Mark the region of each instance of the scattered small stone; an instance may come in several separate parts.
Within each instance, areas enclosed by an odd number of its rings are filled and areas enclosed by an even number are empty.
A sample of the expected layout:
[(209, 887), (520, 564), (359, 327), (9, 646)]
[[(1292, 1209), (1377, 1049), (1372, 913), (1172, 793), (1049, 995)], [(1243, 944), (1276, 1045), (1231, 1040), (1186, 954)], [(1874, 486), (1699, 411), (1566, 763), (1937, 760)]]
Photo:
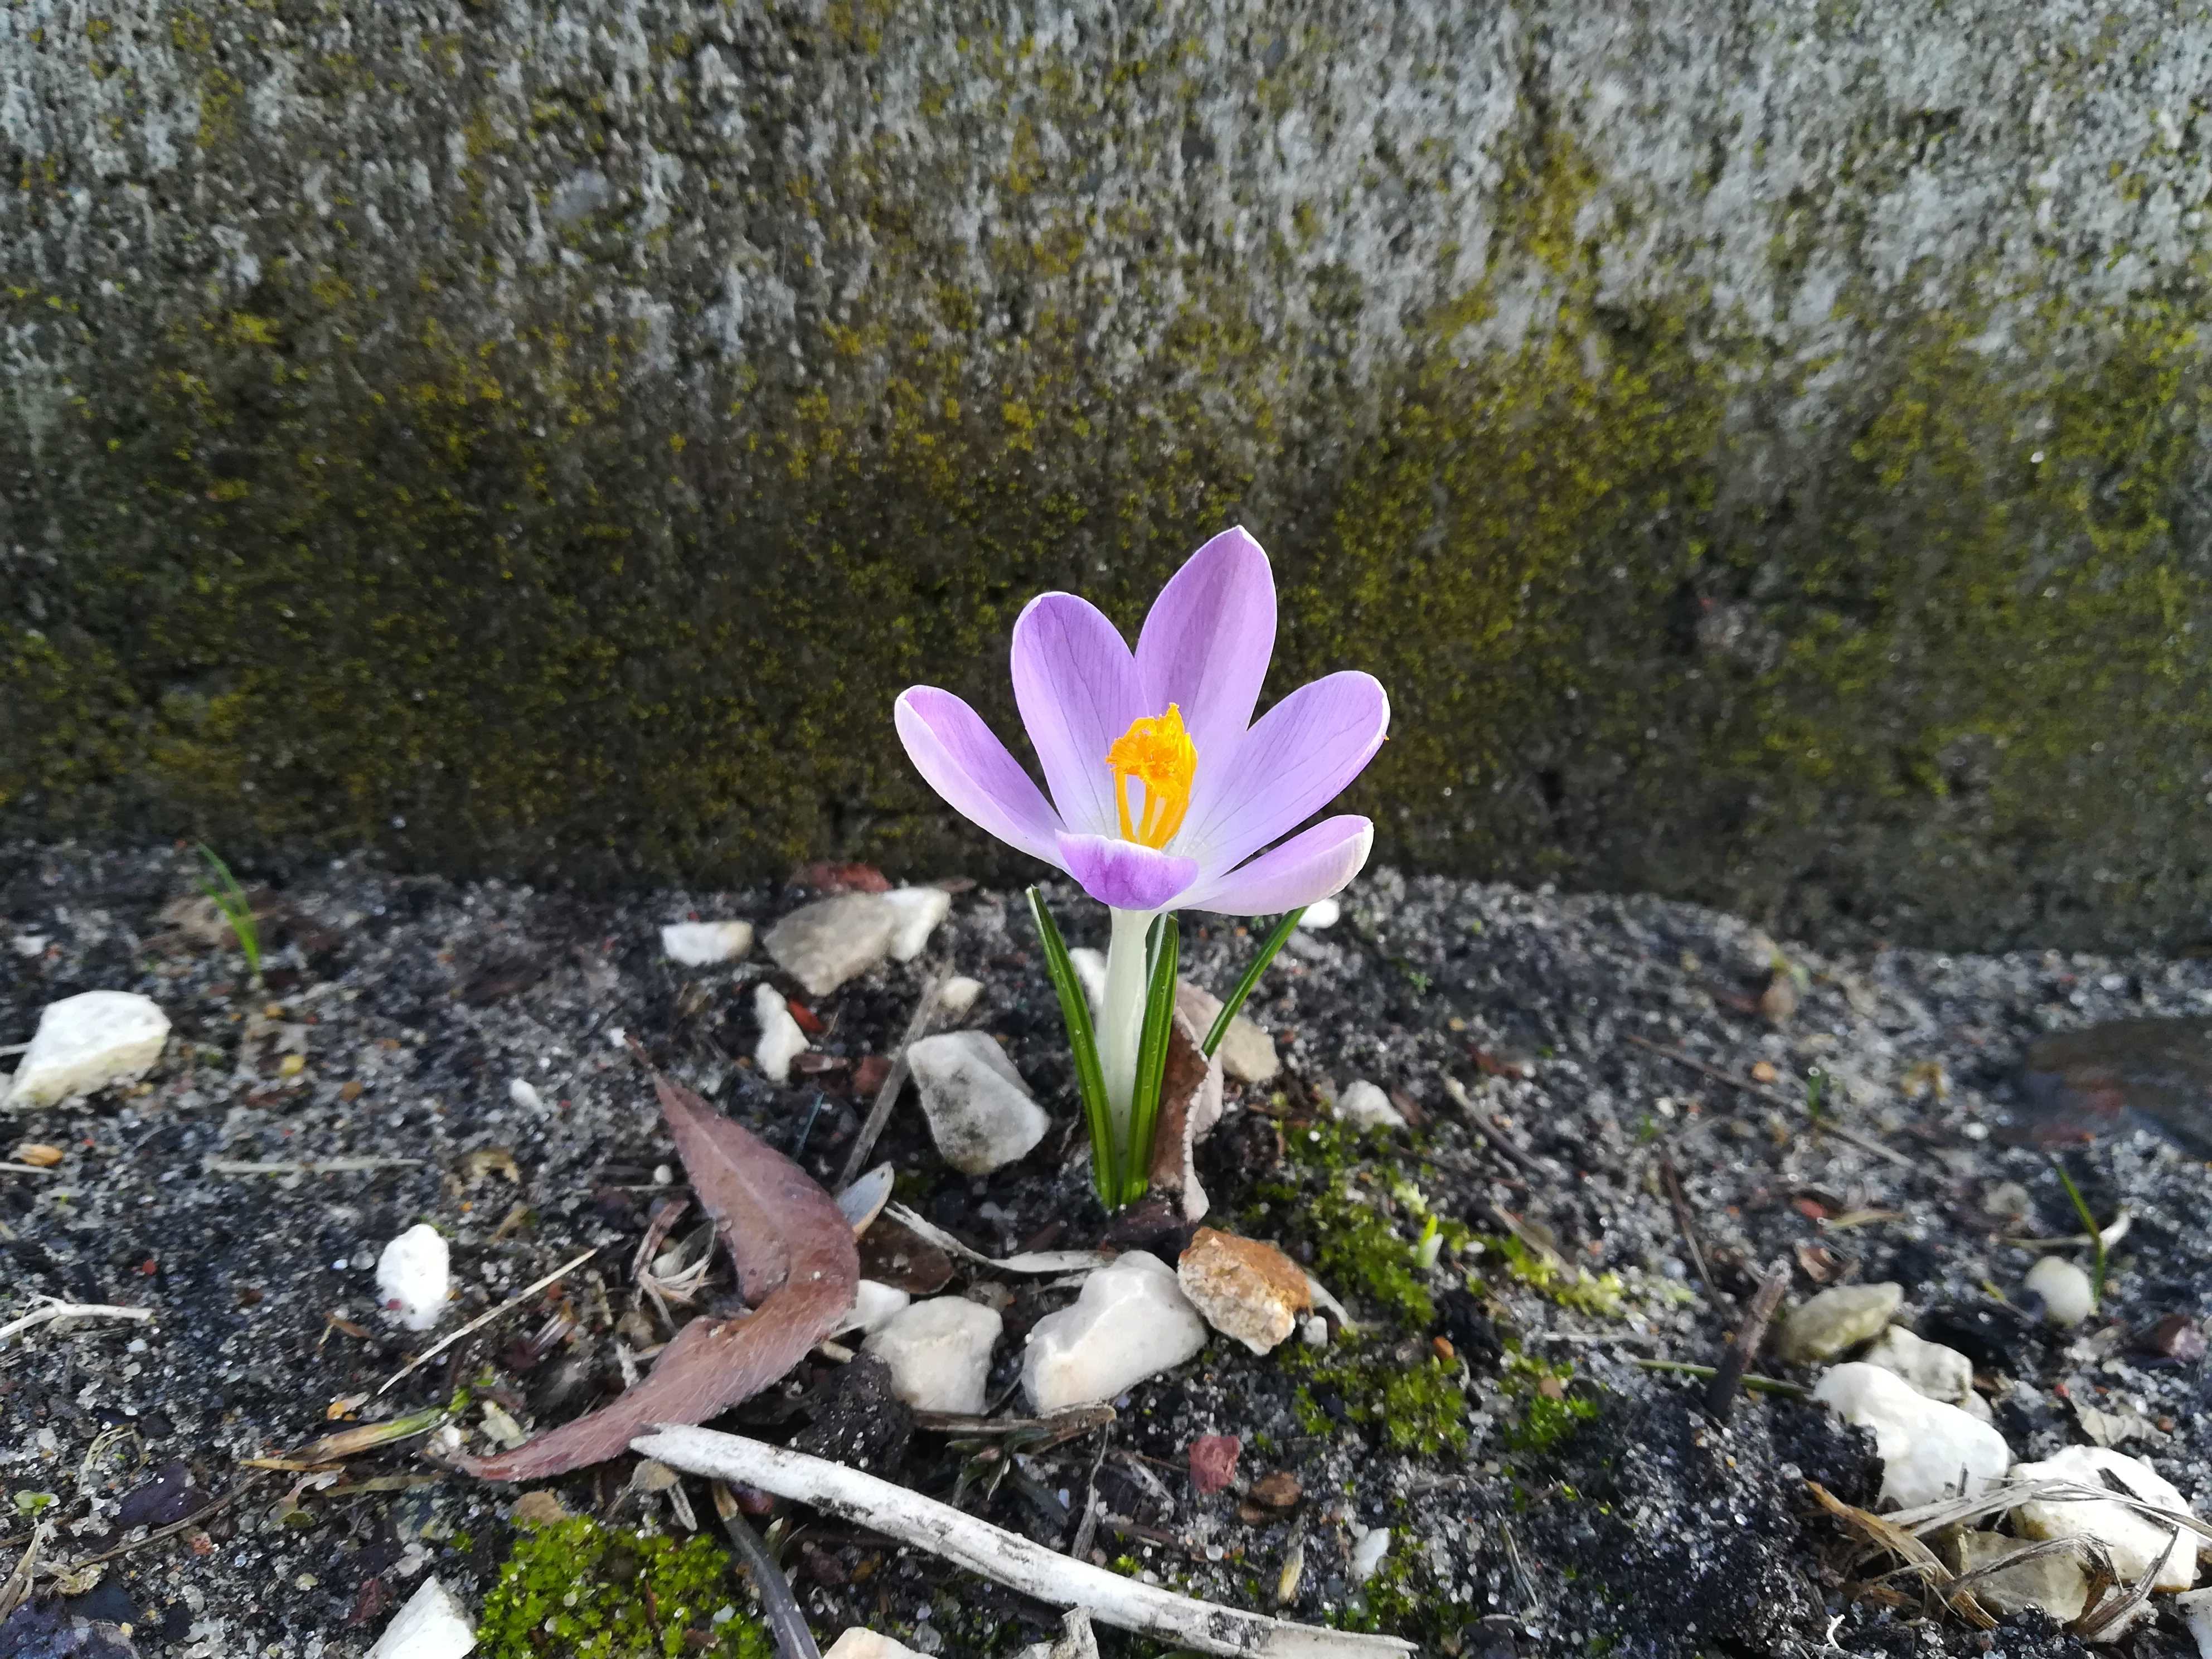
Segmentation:
[(885, 1636), (860, 1628), (852, 1628), (845, 1631), (833, 1645), (823, 1653), (823, 1659), (927, 1659), (927, 1656)]
[(969, 1030), (927, 1036), (908, 1046), (907, 1055), (936, 1145), (948, 1163), (966, 1175), (983, 1176), (1024, 1157), (1044, 1135), (1050, 1121), (1000, 1046), (986, 1032)]
[(733, 921), (672, 923), (660, 928), (664, 953), (678, 964), (693, 967), (710, 966), (741, 958), (750, 951), (755, 933), (751, 922)]
[(1406, 1127), (1406, 1119), (1391, 1102), (1387, 1092), (1370, 1080), (1356, 1079), (1346, 1086), (1336, 1102), (1335, 1115), (1339, 1119), (1361, 1128)]
[[(534, 1113), (544, 1111), (544, 1103), (538, 1091), (526, 1079), (517, 1078), (510, 1080), (507, 1091), (509, 1101), (517, 1107)], [(356, 1094), (360, 1091), (358, 1085), (351, 1085)]]
[(1280, 1511), (1294, 1508), (1301, 1502), (1304, 1495), (1302, 1483), (1296, 1474), (1287, 1470), (1278, 1470), (1265, 1475), (1252, 1486), (1250, 1495), (1253, 1501), (1267, 1508)]
[(770, 985), (762, 984), (754, 988), (755, 1014), (762, 1030), (754, 1052), (755, 1061), (763, 1077), (780, 1085), (788, 1082), (793, 1061), (808, 1049), (808, 1038), (791, 1011), (787, 1000)]
[(416, 1224), (390, 1242), (380, 1255), (377, 1267), (377, 1286), (381, 1306), (408, 1330), (420, 1332), (433, 1328), (442, 1316), (450, 1295), (450, 1255), (446, 1238), (428, 1224)]
[(2091, 1275), (2073, 1261), (2062, 1256), (2046, 1255), (2037, 1261), (2026, 1276), (2025, 1287), (2042, 1297), (2045, 1318), (2053, 1325), (2065, 1329), (2082, 1323), (2095, 1310), (2095, 1294)]
[[(1255, 1086), (1273, 1082), (1282, 1068), (1273, 1037), (1242, 1012), (1232, 1018), (1217, 1055), (1227, 1077)], [(1177, 1004), (1202, 1040), (1209, 1033), (1222, 1008), (1220, 999), (1185, 980), (1179, 981)], [(1101, 982), (1103, 986), (1103, 957), (1099, 963)]]
[(1879, 1284), (1839, 1286), (1821, 1291), (1788, 1316), (1778, 1334), (1777, 1350), (1784, 1362), (1796, 1365), (1825, 1363), (1881, 1334), (1902, 1304), (1902, 1286), (1891, 1281)]
[(1753, 1080), (1760, 1084), (1770, 1085), (1778, 1081), (1781, 1074), (1779, 1070), (1771, 1061), (1761, 1060), (1753, 1063), (1749, 1071)]
[(475, 1626), (456, 1597), (435, 1577), (428, 1578), (388, 1625), (368, 1656), (368, 1659), (459, 1659), (477, 1647)]
[(1029, 1335), (1023, 1370), (1024, 1387), (1035, 1408), (1042, 1412), (1101, 1401), (1195, 1356), (1206, 1343), (1206, 1324), (1185, 1297), (1171, 1268), (1146, 1251), (1129, 1251), (1089, 1276), (1075, 1304), (1040, 1319)]
[(1233, 1482), (1243, 1444), (1239, 1436), (1205, 1436), (1194, 1440), (1188, 1449), (1188, 1466), (1193, 1486), (1200, 1493), (1208, 1495), (1223, 1491)]
[(14, 1161), (40, 1169), (52, 1168), (63, 1162), (66, 1155), (63, 1148), (48, 1143), (24, 1142), (15, 1148), (12, 1156)]
[(1302, 930), (1324, 930), (1333, 926), (1340, 920), (1341, 914), (1340, 902), (1336, 897), (1328, 897), (1316, 902), (1306, 908), (1297, 925)]
[(837, 1334), (856, 1330), (872, 1334), (901, 1311), (911, 1305), (913, 1299), (908, 1291), (874, 1280), (863, 1279), (856, 1284), (854, 1305)]
[(1959, 1408), (1925, 1398), (1894, 1373), (1868, 1363), (1850, 1363), (1829, 1369), (1814, 1389), (1812, 1398), (1836, 1411), (1845, 1421), (1870, 1431), (1885, 1468), (1881, 1498), (1895, 1507), (1908, 1507), (1955, 1496), (1977, 1496), (2004, 1477), (2011, 1451), (1998, 1431)]
[[(2110, 1553), (2114, 1569), (2124, 1582), (2137, 1581), (2159, 1561), (2174, 1532), (2173, 1528), (2113, 1499), (2033, 1499), (2012, 1511), (2013, 1526), (2031, 1540), (2086, 1535), (2100, 1540)], [(2191, 1507), (2179, 1491), (2142, 1460), (2104, 1448), (2068, 1445), (2047, 1461), (2013, 1464), (2008, 1475), (2013, 1481), (2069, 1480), (2096, 1489), (2109, 1489), (2112, 1482), (2148, 1504), (2180, 1512)], [(2156, 1590), (2174, 1591), (2191, 1589), (2197, 1577), (2198, 1536), (2185, 1531), (2154, 1583)]]
[(531, 1491), (517, 1499), (511, 1510), (509, 1518), (514, 1525), (533, 1528), (554, 1525), (572, 1517), (556, 1492), (544, 1489)]
[(811, 1419), (793, 1435), (793, 1449), (895, 1479), (903, 1464), (914, 1429), (912, 1408), (897, 1396), (890, 1368), (878, 1357), (864, 1352), (835, 1370), (815, 1401)]
[(114, 1084), (136, 1082), (159, 1060), (171, 1028), (167, 1018), (153, 1000), (140, 994), (103, 990), (88, 992), (52, 1002), (45, 1008), (33, 1036), (0, 1104), (20, 1111), (84, 1097)]
[(1200, 1228), (1179, 1259), (1176, 1276), (1185, 1295), (1212, 1328), (1243, 1343), (1255, 1353), (1267, 1353), (1291, 1334), (1311, 1300), (1304, 1271), (1273, 1245), (1207, 1228)]
[[(2079, 1559), (2069, 1553), (2057, 1553), (2002, 1569), (1977, 1580), (1972, 1588), (1976, 1599), (1992, 1613), (2001, 1618), (2031, 1608), (2041, 1610), (2063, 1624), (2079, 1618), (2086, 1605), (2087, 1578)], [(1935, 1545), (1940, 1557), (1953, 1571), (1962, 1575), (1979, 1571), (2027, 1547), (2021, 1539), (1989, 1532), (1952, 1529), (1939, 1537)]]
[(2137, 1335), (2135, 1345), (2140, 1352), (2156, 1359), (2179, 1365), (2193, 1364), (2203, 1357), (2207, 1345), (2202, 1327), (2195, 1318), (2178, 1312), (2164, 1316)]
[(2181, 1614), (2203, 1659), (2212, 1659), (2212, 1589), (2181, 1594), (2174, 1598), (2174, 1607)]
[(950, 915), (951, 894), (939, 886), (900, 887), (881, 896), (879, 900), (894, 919), (889, 945), (890, 955), (897, 962), (910, 962), (921, 954), (933, 932)]
[(1896, 1374), (1924, 1397), (1961, 1408), (1987, 1421), (1990, 1407), (1972, 1387), (1973, 1371), (1971, 1361), (1957, 1350), (1924, 1340), (1904, 1327), (1890, 1326), (1863, 1356), (1864, 1361)]
[(814, 997), (828, 996), (843, 984), (884, 960), (907, 917), (902, 910), (886, 902), (889, 895), (847, 893), (809, 902), (779, 920), (765, 936), (763, 945), (780, 968), (792, 975)]
[(964, 1017), (975, 1006), (984, 988), (981, 981), (965, 975), (955, 975), (946, 980), (940, 988), (938, 998), (938, 1008), (947, 1017), (957, 1019)]
[(999, 1313), (959, 1297), (939, 1297), (916, 1302), (889, 1317), (866, 1339), (862, 1351), (882, 1360), (890, 1368), (894, 1393), (915, 1410), (979, 1414), (983, 1409), (993, 1352), (1004, 1326)]
[(1358, 1535), (1351, 1553), (1350, 1566), (1355, 1581), (1364, 1582), (1371, 1578), (1379, 1568), (1390, 1547), (1393, 1536), (1388, 1528), (1375, 1528)]

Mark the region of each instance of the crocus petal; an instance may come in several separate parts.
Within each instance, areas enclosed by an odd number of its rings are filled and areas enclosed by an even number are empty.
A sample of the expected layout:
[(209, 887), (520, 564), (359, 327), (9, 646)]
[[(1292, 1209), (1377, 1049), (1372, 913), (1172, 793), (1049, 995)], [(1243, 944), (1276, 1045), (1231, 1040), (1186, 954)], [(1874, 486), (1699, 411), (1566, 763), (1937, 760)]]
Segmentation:
[(1114, 908), (1146, 912), (1164, 907), (1192, 885), (1200, 870), (1195, 860), (1170, 854), (1113, 836), (1062, 833), (1058, 838), (1059, 862), (1091, 897)]
[(1206, 778), (1202, 758), (1189, 819), (1172, 842), (1177, 851), (1199, 858), (1209, 869), (1229, 869), (1289, 831), (1328, 803), (1355, 778), (1383, 742), (1389, 721), (1389, 700), (1378, 681), (1361, 672), (1338, 672), (1300, 688), (1268, 711), (1247, 733), (1222, 775)]
[(993, 836), (1057, 867), (1060, 820), (1030, 776), (969, 705), (950, 691), (920, 685), (903, 692), (895, 706), (895, 725), (908, 757), (925, 781), (959, 812)]
[(1207, 881), (1181, 899), (1177, 908), (1202, 909), (1227, 915), (1250, 915), (1274, 914), (1307, 906), (1341, 890), (1364, 867), (1372, 846), (1372, 821), (1352, 814), (1328, 818), (1233, 871)]
[(1148, 714), (1177, 703), (1202, 767), (1227, 763), (1251, 720), (1274, 642), (1277, 618), (1276, 596), (1267, 557), (1256, 541), (1239, 526), (1213, 537), (1188, 560), (1161, 591), (1145, 622), (1133, 656), (1138, 684)]
[(1132, 656), (1119, 632), (1097, 608), (1075, 595), (1056, 592), (1040, 595), (1024, 609), (1012, 632), (1012, 676), (1018, 708), (1059, 812), (1070, 830), (1085, 834), (1114, 835), (1119, 826), (1114, 775), (1105, 762), (1108, 750), (1138, 716), (1149, 711), (1141, 707)]

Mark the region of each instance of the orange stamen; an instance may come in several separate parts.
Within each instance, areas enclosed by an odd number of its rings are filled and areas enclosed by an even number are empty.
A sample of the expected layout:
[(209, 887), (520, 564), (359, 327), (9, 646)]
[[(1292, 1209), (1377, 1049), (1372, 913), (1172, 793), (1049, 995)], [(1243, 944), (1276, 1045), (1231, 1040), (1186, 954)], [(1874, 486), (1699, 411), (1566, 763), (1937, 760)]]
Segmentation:
[[(1109, 748), (1104, 762), (1116, 775), (1116, 797), (1121, 838), (1158, 849), (1164, 847), (1180, 828), (1188, 811), (1198, 757), (1183, 726), (1178, 705), (1171, 704), (1162, 716), (1138, 718)], [(1133, 780), (1144, 786), (1142, 811), (1133, 823), (1128, 787)]]

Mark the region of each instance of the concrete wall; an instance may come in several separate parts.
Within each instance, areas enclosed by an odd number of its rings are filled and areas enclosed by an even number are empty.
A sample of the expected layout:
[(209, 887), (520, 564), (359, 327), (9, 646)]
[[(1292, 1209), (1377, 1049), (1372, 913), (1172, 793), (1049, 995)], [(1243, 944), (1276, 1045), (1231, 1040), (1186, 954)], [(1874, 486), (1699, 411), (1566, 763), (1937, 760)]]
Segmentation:
[(0, 15), (0, 828), (39, 834), (205, 833), (237, 854), (369, 842), (445, 868), (708, 878), (832, 852), (983, 872), (992, 855), (908, 776), (887, 719), (897, 688), (930, 678), (1003, 710), (1005, 631), (1032, 590), (1079, 586), (1133, 623), (1150, 588), (1205, 533), (1240, 518), (1275, 552), (1286, 593), (1282, 678), (1361, 665), (1390, 684), (1398, 724), (1360, 799), (1401, 861), (1714, 897), (1782, 923), (1961, 941), (2193, 939), (2212, 883), (2205, 635), (2204, 228), (2212, 26), (2203, 7), (1576, 0), (1510, 7), (1245, 0), (1091, 5), (618, 3), (617, 0), (30, 0)]

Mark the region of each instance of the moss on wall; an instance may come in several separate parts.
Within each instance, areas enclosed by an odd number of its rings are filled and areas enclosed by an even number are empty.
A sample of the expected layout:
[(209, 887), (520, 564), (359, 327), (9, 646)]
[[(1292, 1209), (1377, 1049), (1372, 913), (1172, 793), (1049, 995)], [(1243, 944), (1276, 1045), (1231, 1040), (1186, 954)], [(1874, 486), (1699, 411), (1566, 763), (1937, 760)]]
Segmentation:
[[(1133, 625), (1152, 588), (1204, 534), (1242, 518), (1275, 555), (1285, 601), (1276, 690), (1319, 672), (1368, 666), (1392, 690), (1394, 738), (1349, 804), (1378, 817), (1382, 856), (1480, 873), (1667, 889), (1807, 927), (1846, 924), (1954, 942), (2183, 937), (2212, 889), (2205, 857), (2203, 292), (2193, 274), (2092, 303), (2078, 282), (2004, 272), (1899, 292), (1843, 283), (1813, 350), (1692, 258), (1642, 254), (1766, 149), (1727, 152), (1664, 201), (1527, 42), (1471, 35), (1447, 88), (1490, 75), (1478, 139), (1440, 118), (1343, 170), (1289, 164), (1367, 42), (1334, 10), (1251, 38), (1138, 33), (1118, 43), (863, 7), (765, 24), (672, 3), (514, 56), (465, 6), (427, 32), (362, 19), (350, 48), (216, 15), (44, 41), (0, 67), (27, 85), (59, 54), (71, 94), (117, 110), (25, 155), (0, 321), (19, 353), (0, 465), (14, 478), (0, 621), (0, 823), (36, 834), (204, 834), (241, 857), (364, 843), (447, 869), (715, 881), (828, 853), (1011, 874), (1013, 864), (936, 806), (897, 755), (887, 708), (916, 679), (950, 684), (1006, 721), (1006, 634), (1030, 592), (1078, 586)], [(85, 182), (118, 169), (131, 179), (192, 176), (209, 197), (137, 207), (189, 282), (74, 253)], [(1796, 294), (1833, 251), (1835, 201), (1813, 192), (1780, 211), (1759, 279)], [(1872, 123), (1821, 190), (1903, 191), (1940, 145)], [(869, 86), (881, 115), (801, 145), (809, 100)], [(258, 168), (289, 180), (282, 212), (247, 213)], [(180, 88), (169, 137), (145, 94)]]

